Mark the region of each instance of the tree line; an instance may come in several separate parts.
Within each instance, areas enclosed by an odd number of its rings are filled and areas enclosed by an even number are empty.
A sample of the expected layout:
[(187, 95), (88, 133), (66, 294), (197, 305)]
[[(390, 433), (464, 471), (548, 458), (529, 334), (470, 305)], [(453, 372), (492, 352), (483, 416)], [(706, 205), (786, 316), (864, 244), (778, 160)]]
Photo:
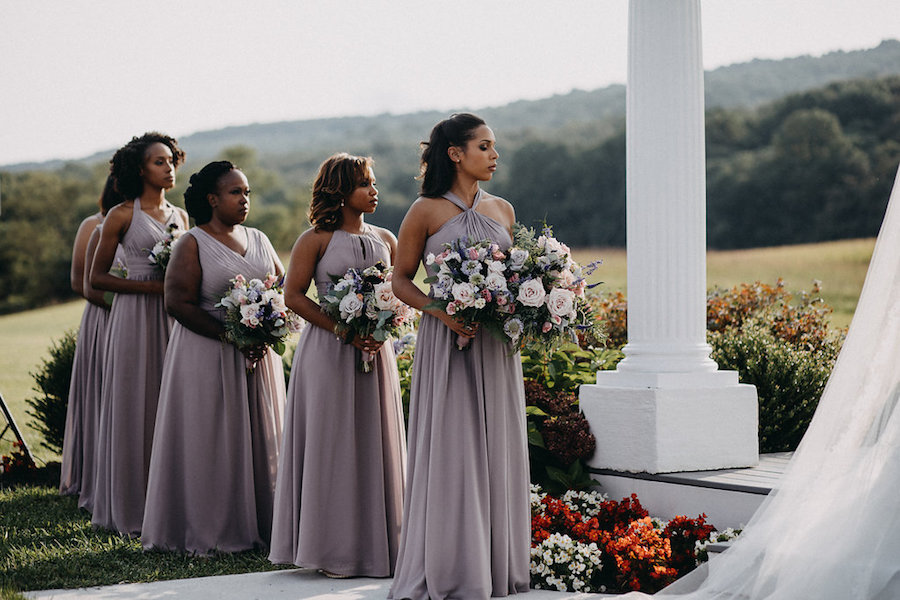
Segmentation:
[[(839, 82), (752, 108), (711, 108), (707, 113), (707, 238), (712, 248), (743, 248), (872, 236), (877, 234), (900, 157), (900, 76)], [(519, 220), (527, 224), (551, 223), (558, 237), (572, 246), (621, 246), (625, 244), (625, 129), (622, 115), (579, 124), (561, 121), (559, 127), (504, 129), (494, 123), (489, 110), (482, 113), (497, 132), (501, 170), (485, 188), (514, 202)], [(0, 313), (22, 310), (70, 297), (68, 275), (72, 240), (80, 220), (94, 212), (108, 166), (103, 160), (89, 164), (72, 162), (53, 169), (0, 171), (3, 194), (0, 235)], [(216, 155), (242, 166), (255, 192), (248, 224), (265, 230), (279, 250), (287, 252), (305, 226), (311, 183), (318, 165), (329, 153), (340, 150), (374, 156), (381, 203), (371, 221), (396, 231), (408, 206), (416, 196), (419, 150), (408, 132), (398, 135), (399, 120), (386, 116), (383, 120), (367, 119), (365, 132), (353, 131), (325, 146), (271, 155), (243, 145), (227, 147)], [(189, 147), (188, 158), (168, 199), (180, 205), (189, 174), (200, 168), (205, 160), (192, 159)], [(437, 119), (423, 113), (422, 122), (433, 123)], [(420, 139), (427, 135), (428, 126), (421, 126)]]

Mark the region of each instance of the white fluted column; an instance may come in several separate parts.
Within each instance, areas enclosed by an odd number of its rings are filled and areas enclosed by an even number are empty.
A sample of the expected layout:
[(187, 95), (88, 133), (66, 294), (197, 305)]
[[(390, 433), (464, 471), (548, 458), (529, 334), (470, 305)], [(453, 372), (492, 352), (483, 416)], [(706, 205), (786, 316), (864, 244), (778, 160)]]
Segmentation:
[[(596, 386), (582, 386), (581, 404), (599, 442), (592, 466), (622, 470), (657, 472), (747, 466), (757, 461), (755, 387), (738, 384), (737, 372), (717, 370), (706, 341), (705, 132), (700, 0), (630, 0), (626, 132), (628, 339), (625, 356), (615, 372), (599, 372)], [(695, 436), (709, 437), (708, 427), (738, 427), (726, 433), (731, 449), (718, 449), (716, 435), (706, 445)]]

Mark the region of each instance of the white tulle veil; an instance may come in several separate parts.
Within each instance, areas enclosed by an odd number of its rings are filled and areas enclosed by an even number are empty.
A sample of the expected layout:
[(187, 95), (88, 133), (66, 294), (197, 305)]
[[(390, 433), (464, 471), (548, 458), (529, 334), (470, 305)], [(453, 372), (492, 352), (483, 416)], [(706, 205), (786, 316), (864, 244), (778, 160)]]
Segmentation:
[(741, 538), (722, 556), (657, 595), (702, 600), (805, 600), (900, 599), (900, 411), (897, 407), (900, 394), (900, 174), (899, 170), (851, 326), (810, 426), (776, 490), (772, 492), (747, 525)]

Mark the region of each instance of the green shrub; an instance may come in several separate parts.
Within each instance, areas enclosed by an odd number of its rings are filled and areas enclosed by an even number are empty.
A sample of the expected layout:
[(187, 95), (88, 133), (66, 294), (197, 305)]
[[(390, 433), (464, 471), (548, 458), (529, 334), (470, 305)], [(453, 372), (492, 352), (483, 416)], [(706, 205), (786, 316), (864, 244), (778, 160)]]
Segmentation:
[(596, 371), (613, 368), (621, 357), (621, 352), (604, 348), (581, 348), (575, 344), (570, 344), (548, 354), (527, 347), (521, 352), (525, 384), (526, 412), (531, 482), (552, 493), (562, 493), (570, 489), (586, 489), (596, 484), (585, 467), (585, 462), (594, 452), (596, 441), (578, 404), (578, 385), (596, 382)]
[(713, 348), (712, 357), (721, 369), (738, 371), (741, 382), (756, 386), (759, 405), (759, 441), (761, 453), (791, 451), (797, 447), (811, 420), (830, 374), (840, 346), (838, 338), (830, 343), (822, 343), (818, 349), (799, 347), (776, 336), (771, 330), (771, 324), (763, 320), (752, 319), (744, 322), (743, 328), (727, 328), (719, 332), (709, 332), (708, 339)]
[[(707, 339), (712, 348), (711, 356), (723, 370), (737, 370), (741, 382), (756, 385), (759, 404), (759, 444), (762, 453), (795, 450), (813, 415), (843, 341), (845, 331), (829, 329), (829, 316), (832, 310), (820, 296), (820, 285), (815, 281), (810, 292), (802, 291), (795, 295), (787, 291), (779, 278), (774, 285), (758, 282), (739, 285), (727, 290), (712, 289), (707, 298)], [(605, 323), (610, 347), (619, 349), (627, 340), (626, 320), (627, 302), (621, 291), (591, 299), (597, 314)]]
[(43, 436), (42, 446), (56, 453), (61, 453), (62, 449), (69, 392), (77, 335), (77, 330), (67, 332), (59, 341), (52, 342), (49, 359), (44, 359), (41, 367), (36, 373), (32, 373), (36, 386), (32, 389), (40, 395), (26, 400), (31, 409), (26, 413), (33, 418), (32, 427)]

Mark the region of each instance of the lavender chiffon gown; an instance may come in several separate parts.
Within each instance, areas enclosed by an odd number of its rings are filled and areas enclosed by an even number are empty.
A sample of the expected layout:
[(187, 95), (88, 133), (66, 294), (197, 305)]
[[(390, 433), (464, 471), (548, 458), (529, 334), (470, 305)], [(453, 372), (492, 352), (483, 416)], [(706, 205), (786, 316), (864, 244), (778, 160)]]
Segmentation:
[[(64, 495), (81, 495), (92, 487), (94, 449), (99, 413), (101, 377), (109, 309), (87, 302), (82, 317), (77, 336), (69, 390), (63, 442), (59, 492)], [(85, 507), (91, 510), (89, 502)]]
[[(339, 574), (378, 577), (391, 576), (396, 558), (399, 538), (406, 455), (403, 418), (397, 367), (391, 342), (385, 343), (377, 355), (372, 373), (360, 373), (356, 367), (356, 349), (337, 340), (332, 332), (310, 325), (302, 334), (294, 356), (289, 386), (285, 429), (278, 474), (270, 558), (271, 562), (323, 569)], [(364, 268), (380, 261), (390, 265), (390, 250), (376, 234), (356, 235), (337, 230), (316, 267), (315, 280), (320, 298), (331, 282), (329, 275), (342, 275), (350, 267)]]
[[(165, 310), (163, 296), (155, 294), (116, 294), (109, 316), (101, 393), (100, 421), (95, 467), (93, 525), (128, 535), (139, 535), (142, 524), (146, 485), (163, 363), (172, 323)], [(177, 210), (169, 203), (165, 203), (170, 215), (164, 225), (140, 210), (140, 200), (135, 198), (131, 223), (121, 242), (122, 251), (128, 268), (127, 278), (133, 280), (161, 279), (164, 274), (147, 259), (150, 249), (165, 236), (168, 223), (179, 223)]]
[[(110, 312), (109, 307), (103, 307), (87, 302), (79, 328), (70, 384), (61, 464), (60, 493), (68, 495), (79, 494), (78, 505), (89, 512), (93, 512), (96, 447), (100, 418), (100, 400), (107, 331)], [(120, 245), (117, 249), (114, 264), (125, 264)], [(102, 223), (97, 225), (97, 230), (102, 229)]]
[[(168, 346), (159, 397), (141, 541), (145, 549), (174, 550), (197, 554), (238, 551), (267, 547), (271, 529), (273, 497), (285, 394), (284, 375), (280, 358), (271, 348), (248, 375), (245, 358), (235, 346), (196, 333), (176, 321)], [(275, 252), (266, 236), (257, 229), (243, 228), (249, 241), (243, 257), (197, 227), (186, 233), (196, 239), (202, 271), (200, 306), (215, 318), (224, 321), (224, 309), (214, 307), (230, 287), (230, 280), (239, 273), (249, 280), (275, 272)]]
[[(420, 600), (462, 599), (473, 600), (529, 591), (530, 533), (529, 480), (523, 378), (519, 353), (510, 356), (506, 346), (486, 332), (479, 332), (464, 352), (455, 348), (456, 335), (438, 319), (425, 313), (420, 323), (413, 368), (409, 425), (409, 469), (404, 503), (405, 509), (399, 557), (389, 598)], [(479, 189), (471, 209), (450, 192), (443, 196), (462, 210), (426, 240), (425, 254), (442, 252), (443, 244), (466, 235), (472, 240), (491, 239), (505, 249), (512, 245), (509, 233), (502, 224), (475, 211), (483, 195)]]

